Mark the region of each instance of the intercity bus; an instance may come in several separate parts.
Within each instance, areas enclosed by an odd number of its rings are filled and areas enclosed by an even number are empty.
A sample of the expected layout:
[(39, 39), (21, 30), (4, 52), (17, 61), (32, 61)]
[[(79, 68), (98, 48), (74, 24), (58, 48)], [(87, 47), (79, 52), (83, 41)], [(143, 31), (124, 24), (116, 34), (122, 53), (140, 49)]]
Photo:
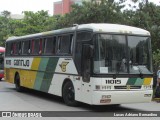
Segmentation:
[(44, 92), (62, 97), (67, 105), (74, 106), (79, 102), (86, 103), (92, 105), (114, 105), (126, 103), (150, 102), (152, 98), (152, 89), (153, 79), (152, 64), (151, 39), (150, 34), (148, 31), (138, 28), (124, 25), (100, 23), (94, 24), (90, 24), (76, 25), (72, 27), (40, 33), (17, 37), (11, 37), (6, 40), (5, 67), (5, 80), (11, 83), (14, 83), (17, 90), (21, 91), (23, 87)]
[(0, 82), (4, 76), (4, 58), (5, 48), (4, 47), (0, 47)]

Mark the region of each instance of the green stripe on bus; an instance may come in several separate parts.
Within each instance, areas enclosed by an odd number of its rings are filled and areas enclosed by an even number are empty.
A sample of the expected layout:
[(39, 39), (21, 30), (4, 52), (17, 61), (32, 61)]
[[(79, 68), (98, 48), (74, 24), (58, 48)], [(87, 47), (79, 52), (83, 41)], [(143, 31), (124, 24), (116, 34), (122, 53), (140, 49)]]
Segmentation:
[(136, 85), (138, 86), (143, 85), (144, 79), (138, 78), (137, 79), (136, 81), (135, 84)]
[(138, 78), (129, 78), (127, 82), (127, 85), (134, 85), (137, 79)]
[(48, 92), (49, 88), (50, 87), (53, 76), (54, 73), (58, 62), (59, 58), (49, 58), (48, 62), (44, 75), (40, 90), (44, 92)]
[(41, 58), (40, 65), (39, 64), (39, 69), (37, 70), (42, 71), (44, 71), (45, 73), (47, 65), (49, 60), (49, 58)]
[(34, 85), (34, 89), (39, 90), (40, 90), (43, 79), (44, 75), (44, 72), (46, 68), (49, 58), (41, 58), (40, 62), (37, 73), (36, 78)]
[(57, 58), (50, 58), (47, 65), (46, 71), (49, 72), (55, 72), (55, 71), (59, 58), (55, 57)]
[(44, 76), (43, 79), (40, 90), (44, 92), (48, 92), (49, 88), (50, 87), (53, 75), (53, 73), (44, 72)]
[(40, 90), (41, 85), (43, 80), (44, 74), (44, 72), (37, 72), (36, 79), (34, 85), (34, 89), (39, 90)]

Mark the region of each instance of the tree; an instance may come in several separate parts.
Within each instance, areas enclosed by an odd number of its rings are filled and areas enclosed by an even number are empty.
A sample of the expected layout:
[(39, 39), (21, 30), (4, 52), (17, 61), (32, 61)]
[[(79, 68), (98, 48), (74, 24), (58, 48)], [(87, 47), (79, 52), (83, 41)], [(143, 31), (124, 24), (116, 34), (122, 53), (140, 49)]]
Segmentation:
[(71, 26), (76, 23), (78, 24), (93, 23), (121, 23), (123, 19), (122, 13), (121, 10), (124, 6), (125, 5), (119, 5), (119, 3), (115, 2), (113, 1), (115, 0), (111, 0), (105, 1), (107, 0), (101, 0), (101, 2), (100, 3), (94, 2), (83, 2), (82, 5), (80, 5), (74, 4), (72, 7), (72, 12), (61, 17), (57, 22), (56, 28), (59, 28)]
[(2, 13), (1, 11), (1, 16), (5, 17), (6, 18), (10, 17), (11, 14), (12, 13), (6, 10), (5, 9)]
[(0, 35), (0, 45), (3, 46), (4, 46), (4, 42), (8, 37), (13, 36), (20, 36), (30, 34), (37, 33), (45, 31), (53, 30), (55, 28), (55, 24), (56, 18), (55, 17), (51, 17), (49, 16), (47, 11), (45, 11), (41, 10), (43, 11), (39, 11), (35, 13), (34, 13), (30, 11), (25, 11), (24, 14), (24, 19), (16, 20), (18, 19), (13, 19), (8, 16), (10, 16), (10, 12), (7, 11), (3, 11), (1, 14), (0, 19), (0, 26), (1, 30)]
[(0, 18), (0, 30), (1, 28), (0, 35), (0, 46), (4, 46), (4, 41), (10, 33), (9, 32), (9, 21), (10, 17), (8, 16), (10, 16), (10, 12), (8, 11), (3, 11), (2, 13), (1, 11)]
[(46, 31), (54, 28), (54, 21), (55, 21), (54, 17), (51, 17), (49, 16), (47, 11), (45, 11), (41, 10), (43, 11), (39, 11), (35, 13), (34, 13), (30, 11), (25, 11), (24, 14), (24, 19), (22, 20), (24, 27), (21, 28), (21, 27), (16, 30), (16, 31), (18, 34), (20, 30), (22, 32), (18, 35), (23, 35), (36, 33)]

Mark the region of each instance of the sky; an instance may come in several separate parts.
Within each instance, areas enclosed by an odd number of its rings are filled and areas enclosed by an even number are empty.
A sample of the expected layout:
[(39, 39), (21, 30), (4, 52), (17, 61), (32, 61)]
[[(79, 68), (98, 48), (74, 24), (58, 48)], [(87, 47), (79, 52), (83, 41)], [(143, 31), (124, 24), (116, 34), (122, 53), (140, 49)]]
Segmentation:
[(36, 12), (42, 10), (46, 10), (50, 13), (49, 14), (53, 15), (53, 3), (57, 1), (62, 1), (60, 0), (0, 0), (0, 10), (1, 12), (5, 10), (9, 11), (13, 14), (22, 14), (22, 11), (32, 11)]
[[(36, 12), (41, 10), (45, 10), (45, 11), (47, 10), (50, 15), (53, 15), (53, 3), (57, 1), (62, 1), (60, 0), (0, 0), (0, 12), (4, 11), (5, 10), (9, 11), (13, 14), (22, 14), (22, 11), (31, 11)], [(158, 4), (160, 3), (160, 0), (148, 0), (153, 2), (155, 3)]]

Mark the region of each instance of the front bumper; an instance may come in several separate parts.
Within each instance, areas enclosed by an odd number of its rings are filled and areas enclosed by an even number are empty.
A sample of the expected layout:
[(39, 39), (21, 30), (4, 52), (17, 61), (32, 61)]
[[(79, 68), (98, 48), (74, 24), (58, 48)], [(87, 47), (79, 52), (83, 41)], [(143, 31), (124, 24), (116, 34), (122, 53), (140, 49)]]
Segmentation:
[(134, 103), (150, 102), (151, 102), (153, 93), (153, 90), (146, 90), (144, 91), (93, 91), (92, 98), (92, 103), (90, 104), (97, 105), (101, 105), (116, 104)]

